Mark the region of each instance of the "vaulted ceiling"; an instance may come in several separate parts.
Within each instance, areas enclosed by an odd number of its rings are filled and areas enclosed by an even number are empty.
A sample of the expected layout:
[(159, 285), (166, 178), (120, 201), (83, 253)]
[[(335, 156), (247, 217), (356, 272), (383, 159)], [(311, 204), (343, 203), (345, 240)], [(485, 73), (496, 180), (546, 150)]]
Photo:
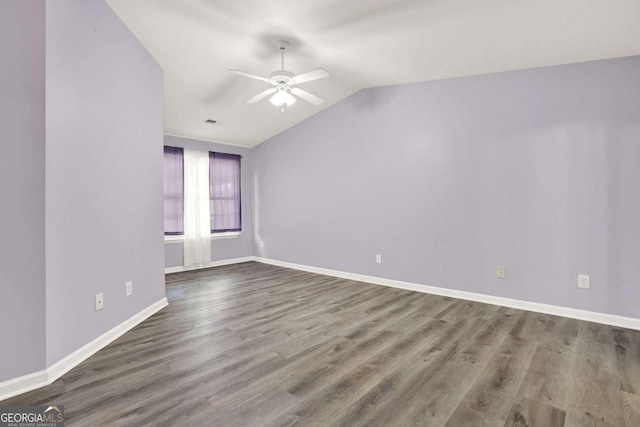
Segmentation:
[[(630, 0), (378, 0), (106, 0), (165, 70), (165, 134), (253, 147), (362, 88), (569, 63), (640, 54), (640, 1)], [(279, 39), (291, 42), (285, 60), (285, 68), (297, 74), (322, 66), (332, 74), (329, 78), (304, 84), (303, 88), (325, 99), (325, 104), (318, 108), (300, 100), (283, 113), (266, 100), (256, 104), (245, 104), (246, 100), (269, 87), (266, 83), (233, 75), (227, 70), (238, 69), (265, 76), (280, 68)], [(205, 124), (206, 119), (218, 120), (216, 125)]]

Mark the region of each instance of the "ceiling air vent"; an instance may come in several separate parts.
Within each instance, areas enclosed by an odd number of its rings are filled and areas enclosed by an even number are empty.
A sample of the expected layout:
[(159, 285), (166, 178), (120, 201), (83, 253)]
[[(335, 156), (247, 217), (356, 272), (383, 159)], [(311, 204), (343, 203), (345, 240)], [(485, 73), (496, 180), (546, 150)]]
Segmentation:
[(216, 120), (208, 119), (204, 121), (206, 122), (204, 123), (211, 124), (216, 124), (217, 122)]

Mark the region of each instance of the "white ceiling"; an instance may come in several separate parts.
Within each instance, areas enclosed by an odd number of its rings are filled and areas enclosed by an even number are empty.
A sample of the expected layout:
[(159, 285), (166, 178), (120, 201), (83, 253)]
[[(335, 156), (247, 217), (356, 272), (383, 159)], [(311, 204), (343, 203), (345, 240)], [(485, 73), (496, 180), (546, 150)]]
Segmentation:
[[(640, 54), (640, 0), (378, 0), (106, 0), (165, 70), (165, 133), (174, 135), (251, 147), (260, 143), (362, 88), (478, 74)], [(320, 67), (327, 69), (332, 77), (300, 86), (326, 100), (323, 106), (315, 107), (300, 100), (284, 113), (265, 100), (252, 106), (243, 102), (270, 86), (265, 83), (236, 76), (227, 71), (234, 68), (265, 76), (280, 66), (277, 40), (291, 41), (284, 67), (296, 74)], [(204, 124), (205, 119), (219, 120), (217, 125)]]

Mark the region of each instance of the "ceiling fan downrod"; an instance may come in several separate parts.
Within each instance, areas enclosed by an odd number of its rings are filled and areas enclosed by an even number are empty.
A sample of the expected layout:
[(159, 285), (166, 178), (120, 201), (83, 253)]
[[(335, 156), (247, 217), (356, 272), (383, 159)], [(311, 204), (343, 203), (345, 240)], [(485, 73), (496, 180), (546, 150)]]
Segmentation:
[(281, 52), (281, 70), (283, 71), (285, 70), (284, 65), (284, 55), (285, 49), (289, 46), (289, 42), (287, 41), (282, 40), (278, 42), (279, 48)]

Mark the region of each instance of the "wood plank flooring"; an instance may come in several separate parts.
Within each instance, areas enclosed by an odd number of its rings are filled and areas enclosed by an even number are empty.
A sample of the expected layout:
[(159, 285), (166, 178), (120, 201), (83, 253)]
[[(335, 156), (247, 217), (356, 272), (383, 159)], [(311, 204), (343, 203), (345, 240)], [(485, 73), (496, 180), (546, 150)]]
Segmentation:
[(0, 404), (64, 404), (68, 426), (202, 425), (207, 426), (408, 426), (640, 426), (640, 332), (525, 311), (372, 285), (251, 262), (167, 276), (167, 296), (171, 304), (47, 387), (5, 401)]

